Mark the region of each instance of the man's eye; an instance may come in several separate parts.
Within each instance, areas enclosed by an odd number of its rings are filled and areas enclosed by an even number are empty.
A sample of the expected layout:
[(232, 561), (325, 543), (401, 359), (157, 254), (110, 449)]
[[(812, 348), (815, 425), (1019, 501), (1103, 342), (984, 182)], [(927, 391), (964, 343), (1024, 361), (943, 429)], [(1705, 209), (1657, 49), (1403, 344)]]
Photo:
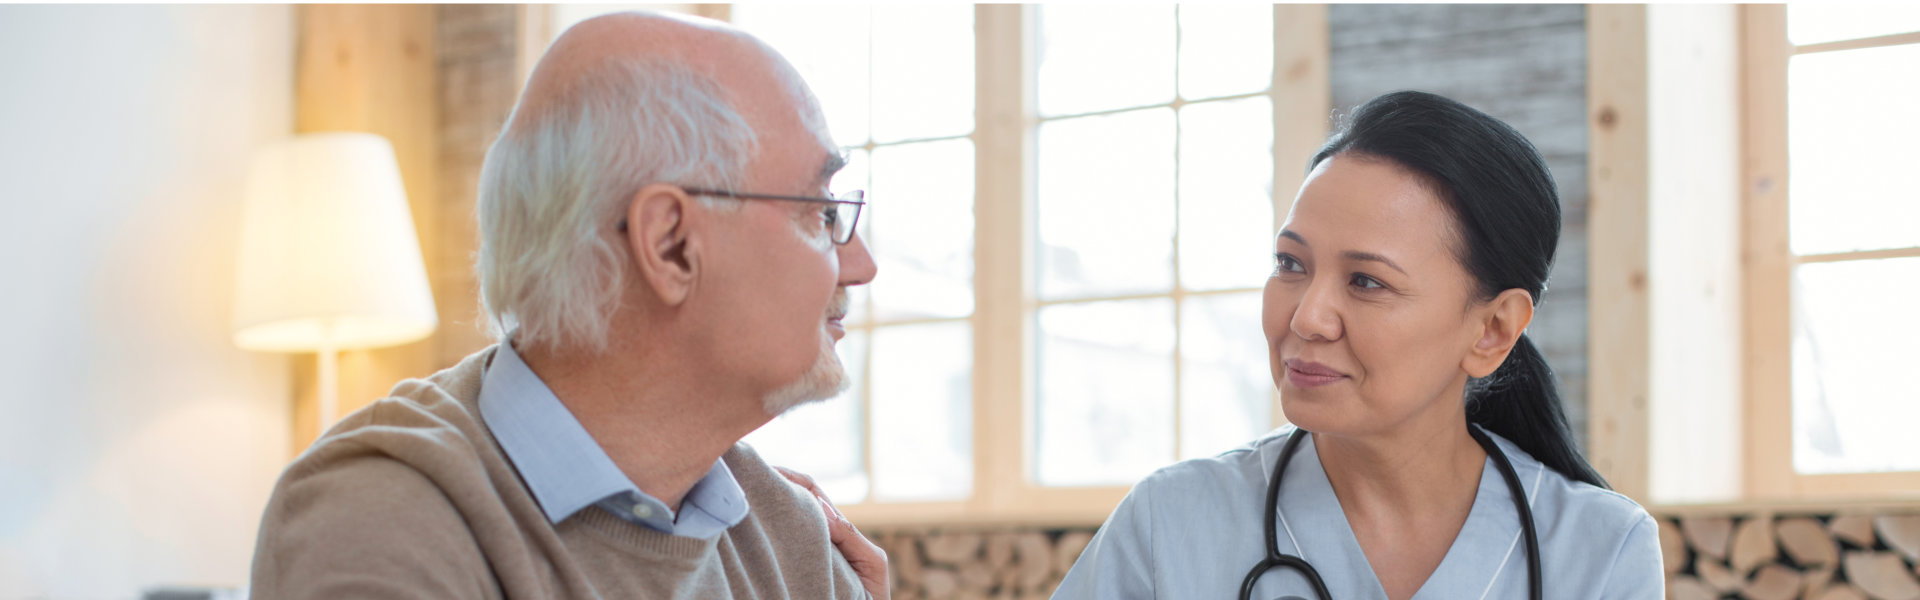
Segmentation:
[(823, 211), (823, 216), (825, 224), (832, 226), (836, 226), (838, 223), (838, 212), (834, 207), (830, 206)]

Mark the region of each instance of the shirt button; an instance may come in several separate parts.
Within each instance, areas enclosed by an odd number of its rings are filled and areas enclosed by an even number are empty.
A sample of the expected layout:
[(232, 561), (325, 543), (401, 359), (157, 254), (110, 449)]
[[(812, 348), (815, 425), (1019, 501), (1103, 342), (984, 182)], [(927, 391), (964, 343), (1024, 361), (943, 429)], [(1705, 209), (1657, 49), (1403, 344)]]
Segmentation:
[(632, 508), (632, 513), (636, 516), (642, 518), (647, 518), (651, 516), (652, 512), (652, 508), (644, 504), (640, 504), (636, 503)]

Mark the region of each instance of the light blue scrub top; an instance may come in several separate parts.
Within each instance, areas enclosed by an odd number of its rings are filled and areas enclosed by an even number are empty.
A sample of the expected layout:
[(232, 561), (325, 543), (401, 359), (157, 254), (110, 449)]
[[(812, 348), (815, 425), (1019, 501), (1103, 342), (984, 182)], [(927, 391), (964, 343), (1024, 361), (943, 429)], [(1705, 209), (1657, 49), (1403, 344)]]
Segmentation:
[[(1247, 446), (1210, 458), (1189, 460), (1161, 469), (1137, 484), (1104, 524), (1055, 591), (1054, 599), (1196, 598), (1235, 599), (1246, 573), (1265, 556), (1262, 517), (1268, 480), (1292, 427), (1282, 427)], [(1489, 433), (1511, 461), (1531, 504), (1540, 549), (1545, 599), (1664, 599), (1664, 577), (1656, 522), (1643, 508), (1620, 494), (1565, 478), (1496, 434)], [(1280, 493), (1277, 534), (1280, 551), (1302, 557), (1317, 569), (1335, 600), (1387, 598), (1346, 520), (1309, 436), (1291, 458)], [(1467, 521), (1440, 565), (1413, 597), (1417, 600), (1527, 599), (1526, 549), (1510, 489), (1489, 456)], [(1262, 600), (1301, 598), (1316, 600), (1312, 589), (1298, 572), (1284, 567), (1272, 570), (1257, 583), (1252, 597)]]

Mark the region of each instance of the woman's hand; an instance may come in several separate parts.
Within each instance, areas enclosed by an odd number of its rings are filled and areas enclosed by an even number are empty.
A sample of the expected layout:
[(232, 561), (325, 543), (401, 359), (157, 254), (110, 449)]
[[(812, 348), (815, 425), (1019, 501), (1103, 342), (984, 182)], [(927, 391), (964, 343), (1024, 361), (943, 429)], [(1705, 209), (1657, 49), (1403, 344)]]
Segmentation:
[(775, 466), (777, 470), (788, 479), (809, 491), (819, 502), (828, 524), (830, 540), (852, 567), (870, 596), (876, 600), (890, 600), (888, 561), (884, 551), (866, 538), (839, 512), (810, 476), (781, 467)]

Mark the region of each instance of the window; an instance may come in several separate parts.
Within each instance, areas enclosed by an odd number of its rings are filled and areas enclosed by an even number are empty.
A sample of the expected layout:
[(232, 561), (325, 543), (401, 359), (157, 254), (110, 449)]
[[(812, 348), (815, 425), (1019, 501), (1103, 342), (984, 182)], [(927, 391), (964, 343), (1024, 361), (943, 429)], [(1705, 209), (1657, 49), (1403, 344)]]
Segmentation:
[(973, 238), (974, 170), (974, 32), (972, 6), (820, 6), (753, 4), (733, 6), (731, 20), (781, 51), (801, 73), (820, 100), (835, 138), (849, 153), (850, 165), (832, 182), (837, 189), (867, 188), (871, 204), (860, 228), (882, 275), (871, 285), (854, 288), (847, 335), (838, 348), (855, 385), (840, 398), (798, 408), (746, 438), (771, 459), (814, 476), (839, 503), (964, 500), (972, 487)]
[(1904, 424), (1920, 422), (1920, 390), (1901, 374), (1920, 353), (1920, 313), (1912, 310), (1920, 293), (1920, 198), (1905, 176), (1920, 160), (1911, 142), (1920, 138), (1920, 115), (1912, 104), (1920, 95), (1920, 39), (1883, 39), (1878, 43), (1834, 45), (1898, 32), (1920, 35), (1920, 8), (1797, 5), (1788, 8), (1788, 39), (1797, 47), (1788, 64), (1789, 239), (1794, 261), (1793, 290), (1794, 466), (1800, 473), (1833, 473), (1920, 469), (1920, 448)]
[(1262, 5), (1049, 5), (1038, 8), (1037, 242), (1034, 364), (1038, 382), (1032, 414), (1033, 475), (1042, 486), (1127, 485), (1178, 459), (1210, 455), (1248, 441), (1270, 428), (1274, 398), (1260, 322), (1260, 289), (1271, 266), (1272, 202), (1272, 9)]
[[(1920, 444), (1908, 429), (1920, 418), (1920, 392), (1906, 374), (1920, 355), (1920, 313), (1913, 309), (1920, 294), (1920, 195), (1907, 180), (1920, 157), (1911, 141), (1920, 137), (1920, 118), (1911, 100), (1920, 94), (1920, 6), (1748, 6), (1749, 132), (1764, 175), (1784, 176), (1784, 200), (1752, 203), (1748, 247), (1761, 249), (1750, 272), (1749, 331), (1770, 362), (1751, 362), (1757, 446), (1780, 446), (1757, 474), (1762, 494), (1798, 496), (1867, 493), (1908, 489), (1920, 478)], [(1786, 132), (1784, 137), (1765, 134), (1768, 128)]]

